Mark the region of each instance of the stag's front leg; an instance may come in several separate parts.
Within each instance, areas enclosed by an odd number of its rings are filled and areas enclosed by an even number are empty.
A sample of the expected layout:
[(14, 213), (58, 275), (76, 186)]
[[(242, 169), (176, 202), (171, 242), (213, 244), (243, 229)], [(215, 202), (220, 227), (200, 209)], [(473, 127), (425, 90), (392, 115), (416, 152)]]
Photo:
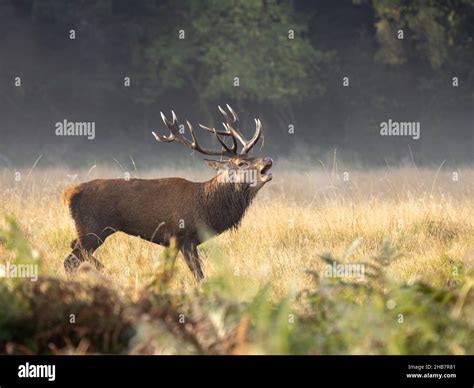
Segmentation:
[(188, 243), (183, 245), (181, 251), (188, 266), (191, 271), (195, 277), (197, 281), (201, 281), (204, 277), (201, 265), (201, 261), (198, 254), (197, 245), (194, 243)]

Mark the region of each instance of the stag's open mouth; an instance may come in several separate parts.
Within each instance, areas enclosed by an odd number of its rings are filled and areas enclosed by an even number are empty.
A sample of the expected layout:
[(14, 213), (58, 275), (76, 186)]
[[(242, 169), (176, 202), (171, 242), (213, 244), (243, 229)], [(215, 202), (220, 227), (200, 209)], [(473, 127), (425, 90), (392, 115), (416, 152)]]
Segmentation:
[(268, 160), (267, 160), (265, 165), (261, 168), (260, 172), (260, 176), (261, 176), (263, 181), (270, 181), (272, 178), (272, 173), (268, 173), (271, 168), (273, 163), (271, 159), (270, 159)]

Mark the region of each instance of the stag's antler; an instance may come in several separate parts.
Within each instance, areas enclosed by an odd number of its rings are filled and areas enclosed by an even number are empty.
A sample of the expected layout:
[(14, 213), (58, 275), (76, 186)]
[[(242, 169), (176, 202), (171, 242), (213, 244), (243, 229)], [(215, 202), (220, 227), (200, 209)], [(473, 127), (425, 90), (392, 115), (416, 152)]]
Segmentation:
[[(221, 151), (204, 149), (199, 144), (193, 129), (189, 121), (186, 121), (188, 129), (191, 135), (192, 141), (188, 140), (179, 130), (176, 116), (173, 110), (172, 115), (173, 119), (172, 124), (168, 121), (164, 114), (160, 112), (165, 126), (171, 133), (167, 136), (160, 136), (153, 132), (155, 139), (159, 142), (171, 142), (175, 141), (201, 153), (205, 155), (216, 156), (225, 156), (232, 157), (238, 155), (245, 155), (253, 148), (258, 141), (261, 135), (261, 123), (259, 119), (255, 119), (256, 127), (256, 131), (253, 137), (248, 142), (234, 126), (238, 121), (237, 113), (227, 104), (227, 107), (233, 118), (230, 118), (227, 112), (218, 105), (220, 111), (224, 116), (226, 123), (223, 124), (226, 131), (218, 131), (214, 128), (210, 128), (203, 125), (199, 124), (200, 127), (213, 134), (218, 140), (222, 147)], [(233, 143), (230, 148), (220, 136), (227, 136), (231, 137)], [(237, 151), (238, 147), (237, 140), (244, 146), (239, 154)]]
[(225, 110), (220, 106), (217, 107), (224, 117), (227, 122), (222, 124), (227, 131), (217, 131), (213, 128), (209, 128), (200, 124), (199, 123), (200, 127), (210, 132), (215, 132), (220, 135), (225, 136), (230, 136), (233, 141), (233, 149), (237, 149), (236, 139), (244, 146), (239, 154), (243, 155), (247, 154), (255, 145), (261, 137), (261, 122), (259, 119), (255, 119), (256, 131), (254, 135), (251, 140), (247, 141), (239, 131), (234, 127), (239, 121), (238, 117), (235, 111), (227, 104), (226, 105), (227, 108), (232, 115), (232, 119)]
[(199, 144), (193, 129), (192, 125), (186, 120), (187, 127), (191, 135), (192, 141), (188, 140), (184, 135), (180, 133), (176, 116), (173, 110), (172, 113), (173, 120), (170, 124), (165, 115), (160, 111), (162, 119), (165, 126), (171, 133), (167, 136), (160, 136), (153, 132), (152, 132), (155, 138), (158, 142), (171, 142), (175, 141), (201, 153), (205, 155), (214, 156), (228, 156), (230, 157), (235, 156), (235, 152), (231, 149), (229, 149), (222, 139), (215, 133), (216, 137), (224, 149), (219, 151), (215, 150), (210, 150), (202, 148)]

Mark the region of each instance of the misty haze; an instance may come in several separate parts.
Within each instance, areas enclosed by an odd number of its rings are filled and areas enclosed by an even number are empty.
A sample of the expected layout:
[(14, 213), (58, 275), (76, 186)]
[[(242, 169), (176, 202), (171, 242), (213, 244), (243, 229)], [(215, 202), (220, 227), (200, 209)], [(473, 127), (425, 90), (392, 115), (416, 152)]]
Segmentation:
[[(469, 5), (459, 3), (459, 20), (448, 25), (430, 9), (422, 9), (419, 14), (406, 13), (398, 24), (383, 7), (348, 1), (293, 2), (294, 12), (286, 13), (283, 5), (274, 15), (263, 10), (250, 15), (238, 14), (224, 4), (209, 9), (196, 3), (164, 2), (97, 1), (90, 8), (65, 2), (17, 1), (1, 0), (0, 4), (1, 92), (0, 164), (7, 167), (30, 165), (42, 154), (41, 166), (61, 165), (84, 167), (97, 163), (113, 163), (112, 158), (127, 163), (130, 155), (141, 168), (175, 165), (189, 166), (189, 157), (174, 147), (160, 147), (153, 140), (150, 132), (163, 130), (159, 112), (170, 114), (171, 109), (194, 125), (220, 126), (221, 118), (216, 105), (230, 104), (239, 112), (243, 130), (251, 133), (254, 117), (262, 119), (266, 151), (276, 158), (298, 159), (303, 155), (312, 163), (332, 156), (335, 148), (342, 160), (382, 166), (414, 160), (418, 164), (439, 165), (445, 158), (449, 164), (471, 163), (474, 146), (472, 44), (472, 23)], [(95, 123), (96, 135), (93, 142), (82, 136), (56, 136), (55, 123), (64, 121)], [(421, 129), (420, 139), (411, 136), (380, 136), (380, 124), (389, 120), (401, 122), (418, 122)], [(417, 19), (428, 20), (422, 29), (413, 27)], [(399, 39), (397, 24), (403, 29), (403, 39)], [(205, 24), (207, 18), (219, 22)], [(250, 13), (254, 5), (245, 5)]]

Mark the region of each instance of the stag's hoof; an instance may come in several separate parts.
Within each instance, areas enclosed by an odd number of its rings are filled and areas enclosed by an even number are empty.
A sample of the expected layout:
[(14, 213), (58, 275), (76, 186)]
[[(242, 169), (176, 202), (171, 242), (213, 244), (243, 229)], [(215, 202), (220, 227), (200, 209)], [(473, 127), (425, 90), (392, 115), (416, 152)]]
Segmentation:
[(70, 254), (64, 261), (64, 267), (66, 272), (70, 274), (71, 273), (77, 269), (81, 264), (82, 262), (76, 255), (72, 254)]

